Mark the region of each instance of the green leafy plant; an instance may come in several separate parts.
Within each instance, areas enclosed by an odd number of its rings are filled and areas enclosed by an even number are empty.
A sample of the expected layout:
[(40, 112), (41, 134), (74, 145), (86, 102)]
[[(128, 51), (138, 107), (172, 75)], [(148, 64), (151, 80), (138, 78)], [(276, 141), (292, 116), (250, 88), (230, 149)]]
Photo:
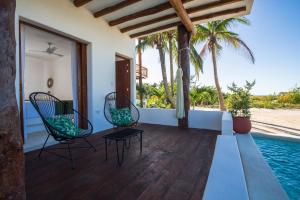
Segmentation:
[(234, 118), (235, 117), (249, 117), (251, 116), (250, 109), (250, 96), (251, 96), (250, 92), (254, 85), (255, 85), (255, 81), (251, 82), (246, 81), (246, 85), (243, 87), (239, 87), (234, 83), (233, 82), (231, 86), (228, 86), (228, 89), (230, 92), (227, 98), (227, 105), (229, 112), (231, 112)]

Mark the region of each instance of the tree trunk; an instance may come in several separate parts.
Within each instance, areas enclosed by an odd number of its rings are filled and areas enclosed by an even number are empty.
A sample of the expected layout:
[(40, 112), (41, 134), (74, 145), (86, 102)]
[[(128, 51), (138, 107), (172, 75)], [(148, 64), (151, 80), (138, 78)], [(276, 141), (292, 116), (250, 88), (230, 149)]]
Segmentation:
[[(140, 96), (140, 107), (143, 108), (143, 93), (142, 89), (143, 91), (142, 86), (143, 88), (142, 79), (142, 53), (141, 48), (138, 48), (138, 53), (139, 69), (139, 80)], [(139, 46), (141, 42), (141, 39), (138, 40)]]
[(173, 35), (172, 33), (169, 33), (168, 37), (169, 41), (169, 48), (170, 52), (169, 52), (170, 68), (170, 74), (171, 90), (171, 94), (173, 98), (174, 96), (174, 76), (173, 61), (173, 45), (172, 41)]
[(167, 99), (167, 100), (171, 105), (172, 108), (175, 108), (175, 104), (173, 99), (170, 93), (168, 85), (166, 69), (165, 58), (165, 54), (163, 50), (161, 45), (158, 45), (157, 48), (159, 52), (161, 66), (163, 82), (166, 95)]
[(218, 93), (219, 105), (221, 111), (225, 111), (226, 109), (224, 102), (224, 99), (221, 89), (219, 82), (217, 69), (216, 56), (216, 52), (215, 47), (213, 44), (211, 49), (212, 53), (212, 57), (214, 73), (214, 77), (216, 88)]
[(189, 95), (190, 83), (190, 64), (189, 49), (188, 51), (191, 34), (191, 32), (190, 34), (182, 24), (177, 27), (178, 31), (178, 50), (182, 50), (178, 52), (179, 60), (179, 66), (181, 66), (183, 73), (183, 89), (184, 99), (185, 117), (181, 119), (178, 120), (179, 127), (182, 128), (188, 128), (188, 119), (190, 107), (190, 99)]
[(18, 110), (16, 99), (15, 86), (16, 64), (15, 60), (16, 56), (15, 39), (15, 12), (16, 0), (1, 0), (0, 3), (0, 78), (0, 155), (0, 199), (25, 199), (24, 166), (22, 143)]

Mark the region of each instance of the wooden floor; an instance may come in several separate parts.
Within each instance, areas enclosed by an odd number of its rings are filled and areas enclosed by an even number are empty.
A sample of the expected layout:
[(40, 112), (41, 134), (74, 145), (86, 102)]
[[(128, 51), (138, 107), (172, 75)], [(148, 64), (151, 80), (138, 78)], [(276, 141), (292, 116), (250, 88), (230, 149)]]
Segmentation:
[(126, 151), (124, 163), (121, 167), (117, 167), (115, 143), (111, 143), (108, 149), (109, 160), (105, 162), (105, 149), (102, 134), (95, 134), (88, 139), (96, 146), (97, 151), (89, 150), (74, 150), (73, 153), (75, 157), (75, 169), (72, 170), (68, 161), (45, 152), (40, 159), (37, 159), (38, 151), (29, 152), (25, 155), (26, 159), (26, 181), (27, 199), (45, 200), (72, 199), (93, 199), (102, 200), (119, 199), (123, 200), (140, 199), (151, 199), (155, 200), (162, 199), (180, 200), (191, 199), (201, 199), (206, 183), (214, 151), (216, 139), (218, 132), (209, 130), (189, 129), (185, 130), (181, 130), (176, 127), (142, 124), (139, 128), (144, 129), (143, 148), (143, 152), (141, 156), (139, 154), (139, 141), (134, 141), (130, 149)]

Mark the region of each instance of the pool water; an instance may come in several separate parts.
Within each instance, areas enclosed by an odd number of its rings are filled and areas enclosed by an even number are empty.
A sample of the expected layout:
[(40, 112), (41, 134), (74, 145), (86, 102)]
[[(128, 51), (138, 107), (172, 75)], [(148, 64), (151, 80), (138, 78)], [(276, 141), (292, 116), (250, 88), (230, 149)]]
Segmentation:
[(284, 140), (282, 139), (276, 139), (258, 136), (253, 136), (254, 140), (272, 169), (281, 184), (287, 193), (290, 199), (295, 200), (300, 198), (300, 142)]

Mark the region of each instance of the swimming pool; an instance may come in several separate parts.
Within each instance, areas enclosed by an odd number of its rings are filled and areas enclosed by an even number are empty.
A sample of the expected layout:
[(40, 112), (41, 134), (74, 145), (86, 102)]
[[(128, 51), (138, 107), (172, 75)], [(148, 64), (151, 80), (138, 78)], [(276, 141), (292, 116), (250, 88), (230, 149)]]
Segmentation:
[(281, 184), (287, 193), (290, 199), (300, 199), (300, 142), (284, 140), (285, 139), (276, 139), (260, 136), (253, 136), (254, 140), (272, 169)]

